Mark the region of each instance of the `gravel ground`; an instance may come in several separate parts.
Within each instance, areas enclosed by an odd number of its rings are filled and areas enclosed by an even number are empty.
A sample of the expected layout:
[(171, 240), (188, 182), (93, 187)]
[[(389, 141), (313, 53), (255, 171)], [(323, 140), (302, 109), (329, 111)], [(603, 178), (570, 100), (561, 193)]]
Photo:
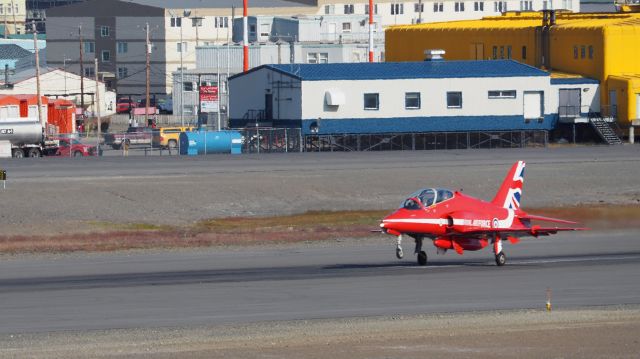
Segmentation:
[(491, 199), (512, 163), (520, 158), (527, 161), (523, 207), (548, 207), (598, 203), (627, 204), (640, 202), (640, 186), (638, 182), (640, 146), (578, 147), (514, 150), (440, 151), (296, 154), (153, 158), (49, 159), (0, 161), (0, 167), (7, 168), (9, 178), (8, 189), (0, 191), (2, 235), (49, 234), (92, 231), (110, 228), (112, 223), (139, 223), (185, 225), (201, 219), (241, 216), (263, 216), (299, 213), (311, 210), (374, 210), (395, 208), (407, 194), (424, 187), (463, 188), (468, 195)]
[(640, 307), (627, 307), (572, 309), (548, 312), (540, 310), (446, 314), (404, 317), (356, 318), (329, 320), (256, 323), (251, 325), (212, 327), (49, 333), (0, 337), (0, 357), (11, 358), (263, 358), (437, 358), (636, 358), (640, 350), (640, 340), (637, 334), (640, 329)]

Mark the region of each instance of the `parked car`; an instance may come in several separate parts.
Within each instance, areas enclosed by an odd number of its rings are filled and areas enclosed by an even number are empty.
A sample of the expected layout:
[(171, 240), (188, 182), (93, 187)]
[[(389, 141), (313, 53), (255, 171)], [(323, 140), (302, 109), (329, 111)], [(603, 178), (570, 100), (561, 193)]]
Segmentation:
[(190, 126), (183, 127), (164, 127), (153, 130), (152, 147), (168, 148), (172, 149), (177, 148), (179, 141), (179, 137), (181, 132), (191, 131), (195, 128)]
[[(158, 103), (156, 99), (152, 98), (150, 98), (149, 101), (149, 107), (158, 107)], [(146, 99), (142, 98), (144, 99), (139, 99), (137, 103), (137, 107), (139, 107), (144, 108), (146, 105)]]
[(122, 98), (117, 100), (116, 109), (117, 113), (127, 113), (132, 109), (137, 107), (137, 103), (127, 98)]
[(58, 149), (55, 155), (58, 156), (67, 157), (72, 156), (76, 157), (89, 156), (97, 156), (96, 146), (91, 145), (87, 145), (82, 143), (76, 139), (61, 138), (57, 139), (58, 143)]
[(172, 99), (165, 99), (159, 101), (157, 106), (160, 111), (160, 113), (167, 114), (172, 114), (173, 112), (173, 108)]
[(123, 144), (134, 145), (151, 145), (152, 141), (152, 128), (146, 127), (129, 127), (127, 131), (123, 133), (109, 133), (104, 136), (104, 144), (110, 146), (114, 149), (120, 149)]

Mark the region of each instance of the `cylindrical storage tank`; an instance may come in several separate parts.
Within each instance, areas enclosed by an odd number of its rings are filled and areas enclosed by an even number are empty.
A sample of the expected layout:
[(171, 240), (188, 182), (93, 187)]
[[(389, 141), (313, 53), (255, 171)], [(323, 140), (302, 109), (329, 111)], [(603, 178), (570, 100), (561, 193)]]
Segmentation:
[(15, 122), (0, 122), (0, 141), (9, 141), (12, 145), (32, 144), (41, 143), (43, 139), (43, 133), (41, 124), (37, 121), (21, 121)]
[(242, 137), (240, 133), (236, 131), (217, 131), (199, 130), (191, 132), (184, 132), (180, 134), (180, 151), (181, 155), (197, 155), (219, 153), (228, 153), (237, 154), (241, 153), (241, 145)]

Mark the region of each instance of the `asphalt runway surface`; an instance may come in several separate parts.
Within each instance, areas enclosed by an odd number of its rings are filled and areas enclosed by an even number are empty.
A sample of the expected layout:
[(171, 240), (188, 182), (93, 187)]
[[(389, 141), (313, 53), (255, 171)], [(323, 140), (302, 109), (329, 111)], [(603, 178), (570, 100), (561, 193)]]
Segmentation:
[[(640, 247), (637, 228), (619, 228), (610, 232), (564, 233), (545, 240), (527, 240), (517, 245), (506, 245), (508, 266), (497, 268), (490, 250), (437, 256), (429, 245), (430, 267), (416, 267), (410, 243), (405, 243), (406, 260), (396, 261), (393, 238), (348, 239), (312, 245), (301, 244), (276, 247), (225, 248), (96, 254), (2, 256), (0, 262), (0, 334), (117, 328), (192, 326), (277, 320), (329, 318), (544, 307), (548, 287), (555, 307), (565, 308), (640, 303)], [(0, 230), (6, 234), (57, 233), (89, 221), (119, 222), (124, 221), (179, 224), (205, 218), (244, 215), (276, 215), (313, 210), (386, 209), (396, 207), (407, 193), (426, 186), (462, 187), (467, 194), (491, 199), (512, 162), (519, 159), (527, 160), (523, 200), (523, 208), (596, 203), (625, 204), (640, 202), (639, 168), (640, 146), (508, 150), (301, 154), (183, 158), (132, 158), (3, 160), (0, 165), (9, 171), (8, 189), (1, 192)]]
[(167, 252), (70, 255), (39, 258), (21, 257), (0, 261), (0, 334), (7, 334), (98, 329), (209, 326), (279, 320), (305, 320), (310, 319), (532, 308), (544, 308), (547, 289), (551, 289), (553, 308), (566, 308), (640, 303), (640, 246), (636, 231), (617, 231), (610, 233), (589, 232), (565, 234), (543, 240), (528, 240), (505, 248), (509, 263), (504, 267), (496, 267), (490, 250), (436, 256), (432, 247), (428, 248), (430, 266), (420, 267), (415, 264), (415, 257), (409, 255), (402, 261), (395, 260), (393, 239), (372, 238), (312, 246), (298, 245), (276, 248), (212, 249)]

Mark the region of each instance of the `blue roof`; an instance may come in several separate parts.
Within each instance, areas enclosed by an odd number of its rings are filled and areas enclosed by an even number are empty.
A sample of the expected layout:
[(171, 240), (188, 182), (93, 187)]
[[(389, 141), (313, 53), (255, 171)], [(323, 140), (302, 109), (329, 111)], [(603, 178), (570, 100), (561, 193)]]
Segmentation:
[(597, 84), (601, 83), (598, 80), (589, 78), (575, 77), (577, 78), (551, 78), (551, 84), (554, 85), (560, 85), (581, 84)]
[(311, 81), (334, 80), (378, 80), (401, 79), (436, 78), (463, 78), (549, 76), (547, 72), (513, 60), (484, 60), (482, 61), (439, 61), (405, 62), (359, 63), (306, 64), (288, 64), (264, 65), (253, 69), (253, 71), (263, 68), (268, 68), (304, 80)]

